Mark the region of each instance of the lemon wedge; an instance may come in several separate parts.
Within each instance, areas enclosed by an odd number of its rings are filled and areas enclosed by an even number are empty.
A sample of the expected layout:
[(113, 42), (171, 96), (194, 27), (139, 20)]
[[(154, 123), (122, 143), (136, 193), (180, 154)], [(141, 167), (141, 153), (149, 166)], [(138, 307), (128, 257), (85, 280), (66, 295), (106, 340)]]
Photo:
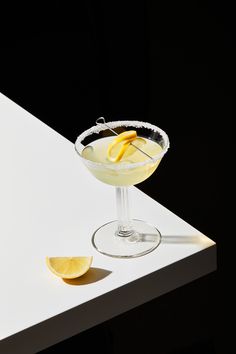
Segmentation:
[(91, 256), (86, 256), (84, 257), (46, 257), (46, 263), (49, 269), (57, 276), (66, 279), (73, 279), (81, 276), (86, 273), (89, 269), (92, 263), (93, 257)]
[(129, 130), (131, 131), (126, 131), (116, 136), (114, 140), (108, 145), (107, 156), (109, 160), (113, 162), (117, 162), (120, 161), (130, 144), (133, 141), (137, 138), (137, 132), (133, 130)]

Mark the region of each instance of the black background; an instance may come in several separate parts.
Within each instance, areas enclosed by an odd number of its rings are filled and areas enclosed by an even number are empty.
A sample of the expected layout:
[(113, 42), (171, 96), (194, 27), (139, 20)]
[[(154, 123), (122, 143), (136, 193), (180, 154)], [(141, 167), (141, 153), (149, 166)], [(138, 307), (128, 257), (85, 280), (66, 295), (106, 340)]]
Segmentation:
[(74, 345), (79, 349), (86, 347), (90, 350), (99, 348), (108, 353), (142, 352), (147, 349), (150, 353), (226, 353), (226, 341), (221, 337), (222, 327), (219, 318), (227, 312), (224, 306), (228, 287), (224, 280), (227, 269), (227, 244), (231, 245), (233, 241), (230, 226), (230, 210), (228, 206), (231, 176), (229, 165), (232, 160), (232, 127), (233, 25), (232, 9), (226, 3), (212, 1), (180, 3), (161, 5), (154, 1), (127, 2), (121, 1), (80, 1), (77, 9), (58, 4), (51, 8), (31, 8), (28, 16), (21, 7), (21, 14), (3, 11), (0, 50), (0, 91), (73, 142), (82, 131), (94, 124), (97, 117), (104, 116), (107, 121), (119, 119), (138, 119), (157, 124), (169, 134), (171, 146), (158, 171), (138, 187), (218, 243), (218, 271), (175, 291), (49, 349), (45, 353), (63, 353)]

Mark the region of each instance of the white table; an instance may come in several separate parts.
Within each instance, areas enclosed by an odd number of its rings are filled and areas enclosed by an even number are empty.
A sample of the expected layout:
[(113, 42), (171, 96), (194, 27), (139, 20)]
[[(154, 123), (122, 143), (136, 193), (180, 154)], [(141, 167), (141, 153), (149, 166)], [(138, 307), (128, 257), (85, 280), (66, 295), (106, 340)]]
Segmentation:
[[(101, 255), (91, 246), (91, 235), (98, 226), (116, 217), (114, 189), (96, 180), (87, 170), (74, 151), (73, 144), (0, 93), (0, 282), (0, 353), (34, 353), (133, 308), (215, 270), (216, 266), (216, 246), (214, 242), (155, 201), (136, 188), (131, 188), (132, 216), (158, 226), (163, 236), (162, 244), (153, 252), (145, 256), (133, 259), (117, 259)], [(47, 256), (94, 255), (92, 269), (77, 284), (69, 284), (53, 275), (46, 267), (45, 258)]]

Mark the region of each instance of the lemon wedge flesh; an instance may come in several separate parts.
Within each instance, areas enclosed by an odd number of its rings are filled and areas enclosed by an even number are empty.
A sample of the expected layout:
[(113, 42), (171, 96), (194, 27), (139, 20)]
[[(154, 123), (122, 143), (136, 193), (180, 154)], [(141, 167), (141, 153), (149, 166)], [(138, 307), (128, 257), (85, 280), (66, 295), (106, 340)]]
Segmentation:
[(46, 263), (49, 269), (57, 276), (66, 279), (73, 279), (81, 276), (86, 273), (89, 269), (92, 263), (93, 257), (91, 256), (87, 256), (85, 257), (46, 257)]
[(107, 152), (107, 156), (109, 160), (113, 162), (117, 162), (120, 161), (123, 156), (128, 148), (131, 142), (135, 140), (137, 137), (137, 132), (133, 130), (129, 130), (131, 131), (126, 131), (116, 136), (114, 140), (109, 144)]

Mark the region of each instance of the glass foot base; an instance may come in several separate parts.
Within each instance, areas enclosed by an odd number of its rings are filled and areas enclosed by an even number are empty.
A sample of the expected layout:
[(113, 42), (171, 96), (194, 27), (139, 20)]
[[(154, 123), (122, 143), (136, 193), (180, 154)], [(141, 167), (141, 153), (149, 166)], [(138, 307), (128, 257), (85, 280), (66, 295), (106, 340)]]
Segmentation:
[(101, 253), (112, 257), (123, 258), (129, 258), (138, 257), (146, 254), (152, 251), (160, 244), (161, 240), (161, 235), (159, 231), (153, 226), (148, 224), (143, 221), (137, 220), (132, 220), (132, 225), (135, 231), (131, 236), (125, 237), (121, 237), (116, 235), (118, 225), (117, 221), (113, 221), (106, 224), (102, 226), (94, 232), (92, 239), (93, 246)]

